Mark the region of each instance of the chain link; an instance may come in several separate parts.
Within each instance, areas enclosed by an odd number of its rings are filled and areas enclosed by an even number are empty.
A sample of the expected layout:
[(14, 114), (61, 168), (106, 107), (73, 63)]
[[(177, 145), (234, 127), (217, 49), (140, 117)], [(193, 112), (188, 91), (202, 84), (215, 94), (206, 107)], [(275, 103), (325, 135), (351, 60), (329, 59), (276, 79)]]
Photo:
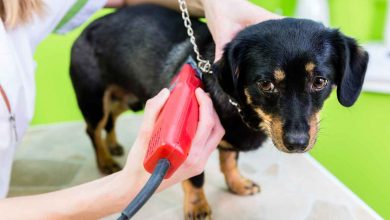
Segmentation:
[(212, 74), (211, 65), (209, 61), (205, 59), (203, 59), (201, 55), (197, 46), (196, 41), (192, 27), (192, 25), (189, 14), (187, 6), (185, 0), (178, 0), (181, 12), (182, 12), (182, 17), (184, 21), (184, 26), (185, 26), (187, 30), (187, 34), (190, 38), (190, 41), (193, 46), (193, 49), (196, 55), (196, 58), (198, 62), (198, 66), (199, 68), (202, 72)]

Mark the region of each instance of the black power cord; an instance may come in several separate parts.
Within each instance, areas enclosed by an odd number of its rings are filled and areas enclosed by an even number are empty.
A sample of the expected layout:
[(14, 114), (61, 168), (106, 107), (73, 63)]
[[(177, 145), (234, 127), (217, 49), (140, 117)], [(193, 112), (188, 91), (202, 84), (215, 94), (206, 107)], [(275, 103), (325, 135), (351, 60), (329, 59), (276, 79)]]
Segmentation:
[(153, 194), (161, 183), (165, 176), (170, 166), (170, 164), (169, 160), (165, 159), (160, 159), (157, 164), (151, 176), (145, 185), (142, 189), (137, 195), (133, 201), (123, 210), (121, 216), (117, 219), (120, 220), (127, 220), (133, 217), (137, 212), (146, 202)]

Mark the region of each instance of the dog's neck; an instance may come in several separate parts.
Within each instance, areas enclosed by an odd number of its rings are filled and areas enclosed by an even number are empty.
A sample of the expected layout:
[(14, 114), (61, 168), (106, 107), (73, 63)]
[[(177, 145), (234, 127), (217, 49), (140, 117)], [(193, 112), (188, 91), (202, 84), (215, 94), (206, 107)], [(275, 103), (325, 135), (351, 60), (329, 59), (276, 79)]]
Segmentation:
[(203, 74), (203, 82), (204, 90), (209, 93), (211, 98), (212, 98), (214, 107), (219, 115), (220, 119), (235, 120), (239, 119), (243, 123), (250, 129), (253, 131), (259, 131), (260, 129), (259, 125), (261, 121), (260, 121), (258, 117), (249, 117), (253, 114), (257, 114), (245, 106), (240, 105), (237, 103), (232, 103), (232, 98), (225, 92), (223, 90), (221, 86), (215, 76), (210, 74)]
[(215, 76), (210, 74), (204, 74), (203, 77), (203, 82), (204, 90), (208, 93), (209, 93), (211, 98), (212, 98), (214, 106), (219, 115), (220, 118), (228, 118), (238, 114), (238, 110), (232, 105), (229, 102), (229, 97), (223, 90), (219, 84)]

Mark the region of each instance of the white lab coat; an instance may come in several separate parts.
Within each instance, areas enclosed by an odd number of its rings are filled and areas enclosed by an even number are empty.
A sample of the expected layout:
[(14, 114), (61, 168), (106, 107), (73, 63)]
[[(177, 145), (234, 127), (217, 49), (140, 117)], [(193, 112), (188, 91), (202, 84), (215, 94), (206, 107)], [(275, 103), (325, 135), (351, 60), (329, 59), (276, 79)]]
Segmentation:
[[(4, 99), (0, 94), (0, 198), (4, 198), (7, 194), (9, 185), (12, 162), (14, 153), (17, 145), (22, 138), (34, 113), (35, 93), (35, 74), (36, 64), (33, 58), (34, 53), (37, 45), (53, 31), (61, 20), (78, 0), (44, 0), (45, 4), (45, 13), (43, 17), (36, 17), (29, 23), (11, 30), (6, 30), (2, 21), (0, 19), (0, 85), (5, 92), (10, 104), (11, 112), (10, 114)], [(89, 16), (104, 6), (107, 0), (89, 0), (76, 15), (68, 22), (60, 28), (57, 32), (63, 33), (77, 26), (89, 18)], [(15, 124), (10, 119), (12, 114), (15, 118)]]

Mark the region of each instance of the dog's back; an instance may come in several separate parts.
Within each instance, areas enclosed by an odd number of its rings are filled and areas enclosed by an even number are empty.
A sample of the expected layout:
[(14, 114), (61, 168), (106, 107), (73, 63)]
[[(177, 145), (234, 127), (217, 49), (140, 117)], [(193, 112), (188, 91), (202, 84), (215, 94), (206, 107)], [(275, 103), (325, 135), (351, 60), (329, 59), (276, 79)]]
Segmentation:
[[(94, 85), (101, 83), (103, 87), (112, 84), (119, 85), (144, 101), (152, 96), (168, 84), (192, 50), (181, 16), (175, 11), (153, 5), (142, 5), (134, 7), (126, 7), (97, 20), (87, 27), (75, 43), (72, 49), (71, 74), (73, 83), (91, 84), (87, 81), (92, 81)], [(211, 43), (212, 39), (207, 29), (206, 25), (192, 18), (193, 26), (199, 41)], [(160, 86), (154, 83), (161, 82)]]

